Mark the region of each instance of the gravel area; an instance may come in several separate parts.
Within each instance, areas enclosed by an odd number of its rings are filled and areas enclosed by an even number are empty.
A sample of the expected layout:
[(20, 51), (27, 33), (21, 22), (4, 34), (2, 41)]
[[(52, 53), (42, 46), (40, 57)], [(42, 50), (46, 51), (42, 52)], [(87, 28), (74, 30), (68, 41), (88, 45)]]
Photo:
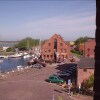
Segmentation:
[[(26, 70), (19, 72), (17, 71), (8, 73), (4, 79), (0, 79), (0, 100), (60, 100), (59, 98), (60, 98), (61, 96), (62, 100), (93, 100), (92, 98), (88, 98), (88, 99), (83, 96), (79, 95), (80, 96), (68, 96), (67, 94), (62, 87), (54, 83), (49, 83), (45, 81), (49, 76), (49, 75), (53, 74), (59, 70), (55, 68), (58, 66), (54, 65), (49, 65), (51, 66), (47, 65), (49, 66), (39, 69), (34, 68), (32, 69), (30, 68)], [(53, 98), (54, 96), (54, 99)]]

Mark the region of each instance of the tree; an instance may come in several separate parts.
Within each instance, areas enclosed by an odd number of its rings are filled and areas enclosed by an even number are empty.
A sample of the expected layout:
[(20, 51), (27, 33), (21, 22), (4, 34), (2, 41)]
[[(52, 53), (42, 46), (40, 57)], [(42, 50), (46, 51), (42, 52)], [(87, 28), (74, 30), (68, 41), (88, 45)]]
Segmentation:
[(80, 44), (87, 42), (88, 38), (89, 37), (81, 37), (79, 38), (75, 41), (76, 47), (77, 52), (79, 49)]
[(15, 47), (15, 48), (19, 48), (21, 50), (26, 50), (33, 47), (34, 46), (40, 45), (39, 44), (39, 39), (33, 39), (29, 37), (26, 38), (21, 40)]
[(86, 82), (87, 88), (89, 88), (93, 87), (94, 81), (94, 75), (91, 75), (87, 81)]
[(76, 46), (77, 45), (79, 45), (81, 43), (85, 43), (88, 39), (88, 37), (81, 37), (79, 38), (75, 41)]
[(6, 52), (10, 52), (14, 50), (12, 49), (14, 48), (10, 47), (6, 49)]
[(86, 80), (84, 81), (86, 82), (83, 81), (82, 85), (84, 89), (88, 89), (92, 87), (93, 87), (94, 81), (94, 75), (93, 74)]

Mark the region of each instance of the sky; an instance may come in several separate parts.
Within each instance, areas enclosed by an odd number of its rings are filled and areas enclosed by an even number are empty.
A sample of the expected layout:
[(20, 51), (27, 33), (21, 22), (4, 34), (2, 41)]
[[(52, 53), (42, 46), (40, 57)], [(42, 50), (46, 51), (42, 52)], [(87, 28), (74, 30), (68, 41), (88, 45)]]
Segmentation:
[(89, 37), (95, 37), (95, 33), (96, 25), (95, 27), (96, 9), (96, 1), (94, 0), (32, 0), (20, 0), (13, 0), (3, 0), (5, 1), (0, 1), (0, 40), (15, 41), (20, 40), (24, 38), (29, 37), (42, 40), (50, 38), (55, 33), (60, 35), (67, 41), (73, 41), (80, 37), (88, 36)]

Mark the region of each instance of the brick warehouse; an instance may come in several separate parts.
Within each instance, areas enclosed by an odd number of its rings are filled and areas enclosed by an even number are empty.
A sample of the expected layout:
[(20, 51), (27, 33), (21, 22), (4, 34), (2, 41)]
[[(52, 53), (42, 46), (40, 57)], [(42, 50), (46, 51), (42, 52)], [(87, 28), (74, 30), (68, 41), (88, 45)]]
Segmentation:
[(95, 44), (96, 46), (95, 39), (93, 38), (89, 39), (88, 40), (85, 44), (85, 57), (94, 57), (95, 51)]
[(95, 38), (88, 38), (87, 42), (81, 44), (80, 43), (79, 50), (84, 52), (84, 56), (87, 57), (94, 57), (94, 52), (95, 54), (94, 50), (95, 52), (95, 47), (96, 43), (95, 42)]
[(70, 45), (65, 41), (64, 40), (60, 35), (56, 34), (55, 34), (43, 44), (41, 49), (42, 51), (42, 59), (48, 60), (56, 58), (55, 57), (56, 54), (57, 59), (60, 58), (62, 59), (67, 58), (70, 56)]

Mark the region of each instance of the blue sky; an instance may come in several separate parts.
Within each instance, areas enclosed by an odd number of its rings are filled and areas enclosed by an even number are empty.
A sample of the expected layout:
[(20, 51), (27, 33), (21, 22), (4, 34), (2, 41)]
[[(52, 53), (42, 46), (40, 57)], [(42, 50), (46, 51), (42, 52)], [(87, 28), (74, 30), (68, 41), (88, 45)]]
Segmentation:
[(65, 40), (71, 41), (76, 39), (79, 37), (84, 36), (95, 37), (95, 25), (96, 7), (95, 0), (54, 0), (47, 0), (38, 1), (40, 0), (34, 1), (28, 1), (24, 0), (20, 1), (14, 1), (10, 0), (12, 1), (0, 1), (0, 40), (20, 40), (26, 37), (39, 38), (43, 40), (43, 39), (47, 39), (56, 33), (61, 35)]

